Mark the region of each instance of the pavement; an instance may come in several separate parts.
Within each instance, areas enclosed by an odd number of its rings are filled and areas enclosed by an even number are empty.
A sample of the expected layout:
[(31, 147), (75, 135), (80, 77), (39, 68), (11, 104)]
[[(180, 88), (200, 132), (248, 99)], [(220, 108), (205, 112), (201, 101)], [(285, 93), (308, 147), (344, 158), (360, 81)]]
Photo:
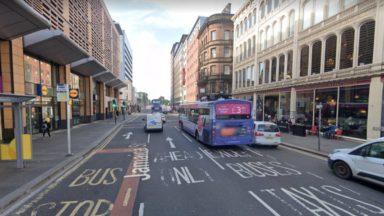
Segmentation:
[[(67, 157), (67, 135), (66, 130), (60, 130), (52, 132), (50, 138), (47, 136), (43, 138), (41, 134), (34, 135), (32, 139), (33, 141), (33, 159), (29, 161), (25, 161), (25, 168), (17, 170), (15, 161), (0, 161), (0, 210), (14, 201), (30, 192), (34, 187), (39, 185), (70, 165), (80, 159), (109, 136), (115, 130), (121, 126), (122, 118), (120, 115), (121, 119), (116, 126), (113, 120), (96, 121), (88, 124), (84, 124), (76, 126), (71, 130), (72, 138), (72, 153), (75, 155)], [(129, 116), (129, 120), (138, 116)]]
[(326, 158), (281, 146), (276, 149), (253, 146), (210, 147), (195, 141), (193, 137), (180, 130), (177, 126), (177, 117), (169, 116), (163, 132), (144, 133), (143, 124), (140, 117), (135, 120), (126, 123), (116, 131), (112, 139), (101, 148), (95, 149), (72, 169), (42, 190), (23, 202), (17, 203), (7, 211), (7, 215), (153, 215), (187, 215), (231, 215), (271, 215), (275, 216), (286, 215), (382, 215), (384, 211), (384, 188), (355, 180), (347, 181), (338, 178), (328, 169)]

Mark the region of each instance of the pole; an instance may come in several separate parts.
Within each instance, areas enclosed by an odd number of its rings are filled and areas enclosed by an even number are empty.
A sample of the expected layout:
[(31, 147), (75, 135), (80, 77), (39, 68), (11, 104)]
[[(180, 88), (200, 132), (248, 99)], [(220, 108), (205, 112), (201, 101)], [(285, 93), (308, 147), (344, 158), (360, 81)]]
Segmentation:
[(320, 135), (321, 125), (321, 118), (322, 108), (323, 107), (319, 106), (319, 111), (318, 126), (318, 151), (320, 151), (321, 141)]
[(29, 130), (30, 134), (30, 141), (32, 147), (32, 140), (33, 142), (32, 137), (33, 133), (32, 122), (32, 104), (29, 104), (29, 124), (30, 132)]
[(20, 103), (16, 103), (14, 112), (15, 122), (14, 120), (15, 125), (14, 129), (15, 133), (16, 145), (17, 163), (16, 164), (17, 168), (24, 168), (23, 156), (22, 137), (23, 132), (22, 113), (22, 104)]
[(71, 156), (73, 155), (71, 151), (71, 137), (70, 120), (70, 107), (69, 100), (65, 103), (67, 103), (67, 139), (68, 151), (67, 156)]

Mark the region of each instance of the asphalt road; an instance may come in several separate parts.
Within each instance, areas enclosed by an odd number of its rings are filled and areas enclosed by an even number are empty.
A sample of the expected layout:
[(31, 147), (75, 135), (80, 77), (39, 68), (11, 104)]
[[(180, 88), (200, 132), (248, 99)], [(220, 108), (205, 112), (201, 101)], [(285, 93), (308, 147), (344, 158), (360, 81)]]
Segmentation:
[(193, 138), (177, 128), (177, 116), (169, 116), (163, 132), (153, 133), (144, 133), (142, 120), (140, 116), (133, 121), (127, 123), (105, 147), (95, 151), (83, 162), (15, 210), (13, 215), (178, 215), (259, 215), (282, 215), (384, 215), (384, 189), (374, 185), (353, 181), (340, 180), (331, 173), (324, 159), (282, 147), (275, 149), (245, 146), (239, 147), (212, 148), (196, 142)]

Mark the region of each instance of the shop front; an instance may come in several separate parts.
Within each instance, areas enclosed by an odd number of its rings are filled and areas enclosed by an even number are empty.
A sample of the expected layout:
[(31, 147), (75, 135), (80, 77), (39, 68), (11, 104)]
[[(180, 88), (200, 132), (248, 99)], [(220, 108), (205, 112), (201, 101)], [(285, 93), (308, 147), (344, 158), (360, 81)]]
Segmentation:
[(267, 121), (277, 122), (277, 114), (279, 106), (279, 96), (278, 94), (276, 95), (265, 95), (264, 102), (264, 120)]
[(73, 125), (77, 125), (83, 123), (85, 123), (85, 100), (84, 77), (82, 76), (71, 73), (69, 83), (70, 89), (75, 90), (78, 92), (78, 97), (73, 99), (72, 100), (72, 117)]

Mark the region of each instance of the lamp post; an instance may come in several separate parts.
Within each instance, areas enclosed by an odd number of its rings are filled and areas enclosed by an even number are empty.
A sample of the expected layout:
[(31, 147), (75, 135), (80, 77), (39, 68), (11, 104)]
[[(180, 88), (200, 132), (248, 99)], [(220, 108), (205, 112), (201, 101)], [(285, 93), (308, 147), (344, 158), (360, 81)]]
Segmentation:
[(321, 117), (323, 105), (320, 102), (317, 106), (316, 104), (316, 110), (317, 108), (319, 113), (318, 120), (318, 151), (320, 151), (321, 147), (321, 140), (320, 136), (321, 124)]

